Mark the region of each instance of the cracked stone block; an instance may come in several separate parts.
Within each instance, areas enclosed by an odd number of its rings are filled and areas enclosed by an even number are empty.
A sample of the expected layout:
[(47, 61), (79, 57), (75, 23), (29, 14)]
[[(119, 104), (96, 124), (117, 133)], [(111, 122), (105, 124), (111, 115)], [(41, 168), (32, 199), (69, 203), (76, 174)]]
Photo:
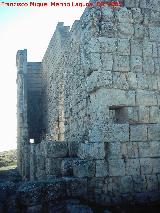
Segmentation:
[(160, 31), (160, 27), (149, 27), (149, 31), (150, 39), (151, 41), (160, 42), (160, 36), (159, 38)]
[(156, 175), (148, 175), (146, 176), (147, 184), (147, 190), (150, 191), (157, 191), (158, 189), (158, 180)]
[(134, 33), (134, 28), (132, 24), (128, 23), (118, 23), (117, 30), (118, 30), (118, 34), (120, 38), (130, 38)]
[(139, 157), (142, 158), (150, 157), (151, 155), (151, 143), (149, 142), (140, 142), (138, 143), (139, 149)]
[(117, 9), (115, 13), (116, 18), (118, 22), (125, 23), (133, 23), (132, 15), (131, 11), (124, 7), (121, 7)]
[(142, 41), (136, 40), (131, 40), (131, 55), (134, 56), (142, 56)]
[(117, 40), (116, 38), (109, 38), (103, 37), (99, 37), (98, 40), (100, 44), (101, 52), (104, 53), (111, 53), (115, 52), (116, 48), (116, 44)]
[(134, 175), (132, 176), (133, 180), (133, 184), (134, 190), (135, 192), (139, 192), (146, 191), (147, 187), (147, 183), (146, 178), (144, 175)]

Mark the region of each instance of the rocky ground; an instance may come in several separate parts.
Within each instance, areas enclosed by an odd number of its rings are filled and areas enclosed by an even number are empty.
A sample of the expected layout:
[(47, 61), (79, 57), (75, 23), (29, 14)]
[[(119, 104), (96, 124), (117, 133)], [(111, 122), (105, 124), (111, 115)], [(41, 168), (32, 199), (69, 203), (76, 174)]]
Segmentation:
[[(16, 165), (16, 161), (15, 152), (12, 151), (10, 152), (0, 153), (0, 161), (1, 165), (0, 170), (0, 213), (140, 213), (145, 212), (160, 213), (160, 204), (154, 204), (134, 205), (126, 206), (117, 205), (113, 207), (103, 206), (96, 205), (91, 203), (89, 204), (82, 200), (78, 198), (66, 198), (62, 197), (57, 199), (57, 195), (59, 192), (63, 183), (58, 182), (54, 180), (47, 182), (22, 182), (20, 176), (17, 171)], [(10, 157), (9, 153), (12, 155)], [(4, 160), (7, 159), (7, 162)]]

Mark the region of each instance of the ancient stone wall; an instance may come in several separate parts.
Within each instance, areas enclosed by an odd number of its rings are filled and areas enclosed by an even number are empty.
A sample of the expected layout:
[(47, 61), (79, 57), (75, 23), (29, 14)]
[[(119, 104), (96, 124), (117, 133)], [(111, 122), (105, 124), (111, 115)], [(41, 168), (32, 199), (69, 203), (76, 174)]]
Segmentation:
[[(78, 182), (84, 184), (85, 188), (79, 188), (82, 198), (102, 204), (111, 204), (136, 201), (143, 202), (158, 200), (160, 196), (160, 113), (159, 105), (160, 95), (160, 36), (160, 1), (156, 0), (152, 1), (124, 0), (122, 7), (95, 7), (86, 9), (79, 21), (75, 21), (71, 30), (59, 22), (43, 59), (41, 73), (37, 79), (42, 79), (41, 96), (41, 114), (35, 115), (37, 120), (40, 116), (43, 121), (38, 133), (43, 137), (43, 141), (39, 140), (39, 144), (25, 145), (25, 152), (28, 160), (26, 177), (32, 180), (47, 180), (59, 178), (65, 181), (66, 190)], [(35, 129), (34, 124), (30, 125), (28, 119), (26, 131)], [(28, 117), (33, 118), (28, 110)], [(27, 101), (31, 97), (28, 92)], [(18, 140), (23, 144), (22, 137)], [(20, 86), (17, 91), (22, 92)], [(22, 166), (26, 164), (20, 160)], [(17, 99), (21, 101), (21, 96)]]

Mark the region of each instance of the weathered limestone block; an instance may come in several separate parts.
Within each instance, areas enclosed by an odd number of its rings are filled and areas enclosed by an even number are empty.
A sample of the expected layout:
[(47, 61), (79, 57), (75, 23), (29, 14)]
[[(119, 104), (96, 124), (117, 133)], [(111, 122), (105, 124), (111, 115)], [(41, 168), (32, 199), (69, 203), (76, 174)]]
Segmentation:
[(159, 38), (160, 31), (160, 27), (149, 27), (149, 31), (150, 39), (151, 41), (160, 42), (160, 36)]
[(140, 175), (140, 166), (139, 159), (127, 159), (126, 162), (126, 175)]
[(127, 157), (130, 158), (138, 158), (139, 157), (138, 154), (139, 156), (138, 143), (135, 142), (133, 143), (129, 142), (128, 144), (127, 142)]
[(104, 105), (104, 102), (106, 106), (135, 106), (135, 91), (126, 91), (118, 89), (114, 89), (100, 88), (100, 89), (96, 91), (97, 92), (90, 95), (91, 101), (99, 105)]
[(137, 73), (142, 72), (142, 65), (143, 67), (142, 62), (142, 57), (140, 56), (131, 56), (131, 71), (133, 72), (137, 72), (135, 73), (139, 72)]
[(75, 197), (86, 196), (87, 194), (87, 179), (85, 178), (72, 178), (64, 177), (63, 180), (65, 180), (66, 186), (66, 192), (67, 196), (71, 197)]
[(112, 70), (113, 66), (113, 55), (108, 53), (103, 53), (101, 54), (102, 68), (104, 70), (110, 70), (108, 71)]
[(109, 38), (114, 38), (115, 37), (117, 33), (117, 29), (116, 25), (112, 22), (101, 22), (101, 35), (103, 36), (107, 36)]
[(105, 155), (105, 148), (104, 143), (81, 143), (78, 150), (78, 157), (80, 157), (82, 159), (104, 159)]
[(136, 40), (131, 40), (131, 55), (134, 56), (142, 56), (142, 41)]
[(156, 123), (160, 122), (160, 110), (157, 106), (153, 106), (151, 107), (150, 108), (150, 123)]
[(114, 21), (114, 15), (113, 8), (111, 7), (102, 7), (101, 9), (102, 15), (102, 19), (103, 21), (110, 22)]
[(152, 124), (148, 125), (148, 140), (153, 140), (151, 141), (159, 140), (160, 138), (160, 124)]
[(130, 125), (130, 140), (132, 141), (136, 141), (134, 142), (139, 141), (146, 141), (147, 139), (147, 125), (140, 124), (138, 125)]
[(44, 200), (47, 202), (52, 202), (58, 200), (56, 199), (61, 199), (65, 197), (66, 197), (66, 185), (65, 180), (61, 179), (55, 179), (54, 181), (52, 180), (53, 181), (48, 181), (45, 187), (45, 197), (43, 198), (42, 196), (42, 199), (46, 199)]
[(95, 162), (87, 160), (75, 160), (73, 164), (73, 176), (76, 177), (82, 178), (85, 177), (94, 177), (95, 175)]
[(72, 176), (73, 174), (73, 168), (74, 160), (76, 160), (76, 158), (65, 158), (62, 160), (61, 167), (61, 172), (62, 176)]
[(157, 97), (155, 92), (151, 91), (138, 90), (136, 96), (136, 104), (140, 106), (152, 106), (157, 105)]
[(115, 142), (120, 141), (124, 142), (125, 141), (129, 141), (129, 125), (127, 124), (107, 124), (104, 128), (104, 133), (103, 131), (104, 137), (104, 141), (107, 142)]
[(153, 172), (152, 170), (153, 174), (155, 174), (160, 173), (160, 158), (152, 158)]
[(127, 74), (126, 73), (116, 72), (112, 72), (112, 77), (113, 75), (112, 79), (113, 77), (113, 88), (124, 89), (129, 89), (128, 78)]
[(135, 24), (134, 29), (134, 33), (135, 31), (134, 36), (136, 39), (141, 39), (142, 40), (146, 34), (145, 27), (141, 24)]
[(121, 143), (118, 141), (114, 142), (110, 142), (106, 143), (106, 158), (109, 159), (121, 159), (122, 155), (121, 150)]
[(128, 107), (128, 119), (129, 123), (135, 123), (136, 122), (137, 124), (138, 120), (138, 108), (136, 107)]
[(137, 192), (143, 192), (147, 190), (147, 184), (146, 177), (143, 175), (134, 175), (133, 177), (132, 175), (133, 181), (134, 191)]
[(80, 142), (76, 141), (68, 141), (69, 157), (70, 155), (70, 157), (77, 156), (78, 149)]
[(127, 56), (115, 56), (114, 61), (114, 66), (113, 67), (114, 71), (121, 71), (126, 72), (124, 71), (128, 72), (130, 70), (129, 63), (129, 57)]
[(149, 113), (149, 107), (145, 107), (141, 106), (139, 108), (139, 122), (142, 123), (149, 123), (150, 114)]
[(108, 168), (108, 163), (104, 160), (96, 160), (96, 175), (94, 176), (99, 177), (103, 177), (108, 176), (109, 173)]
[(142, 73), (137, 73), (137, 78), (138, 88), (141, 89), (148, 89), (149, 87), (148, 78), (146, 74)]
[(143, 62), (143, 72), (147, 74), (153, 74), (155, 71), (154, 66), (154, 62), (152, 58), (153, 57), (144, 57)]
[(147, 184), (147, 190), (150, 191), (157, 191), (158, 187), (158, 180), (156, 175), (148, 175), (146, 176)]
[(152, 57), (152, 48), (153, 50), (152, 46), (152, 42), (150, 42), (147, 40), (146, 39), (143, 43), (143, 56), (148, 57)]
[[(143, 15), (140, 8), (132, 8), (131, 12), (132, 10), (133, 22), (136, 23), (141, 23), (143, 20)], [(129, 1), (134, 2), (132, 0)]]
[(121, 55), (130, 55), (130, 43), (129, 39), (118, 39), (118, 41), (117, 52)]
[(118, 31), (118, 36), (121, 38), (131, 38), (131, 37), (134, 33), (134, 28), (132, 24), (128, 23), (118, 23), (117, 29)]
[(100, 51), (103, 53), (114, 53), (116, 50), (116, 45), (117, 39), (115, 38), (98, 37), (98, 40), (100, 44)]
[(61, 168), (62, 158), (55, 158), (57, 159), (53, 158), (46, 158), (46, 174), (49, 175), (60, 176), (61, 174)]
[(136, 73), (129, 72), (128, 75), (128, 81), (129, 87), (130, 89), (134, 89), (137, 88), (137, 77)]
[(131, 11), (124, 7), (121, 7), (117, 9), (115, 13), (116, 19), (118, 22), (125, 23), (133, 23), (132, 15)]
[(46, 141), (41, 142), (43, 143), (45, 155), (48, 157), (58, 158), (59, 157), (66, 157), (68, 154), (68, 146), (67, 142), (62, 142), (62, 141), (60, 142)]
[(104, 87), (111, 88), (112, 84), (112, 76), (111, 71), (96, 71), (92, 72), (90, 76), (87, 77), (87, 91), (90, 92), (94, 90), (96, 90), (100, 87)]
[(121, 177), (121, 181), (120, 185), (121, 189), (121, 193), (129, 193), (133, 191), (133, 181), (131, 176), (123, 176), (125, 177)]
[(151, 155), (151, 143), (149, 142), (138, 142), (139, 150), (139, 157), (142, 158), (150, 157)]
[(125, 165), (124, 160), (123, 160), (117, 159), (119, 160), (110, 160), (108, 161), (109, 169), (109, 175), (112, 176), (125, 176)]
[(89, 68), (92, 70), (97, 70), (101, 68), (102, 64), (101, 60), (100, 53), (90, 53), (89, 56)]
[(141, 158), (140, 160), (140, 164), (141, 174), (144, 175), (148, 175), (152, 174), (153, 170), (152, 161), (150, 158)]
[(160, 157), (160, 142), (158, 141), (153, 141), (151, 142), (150, 143), (150, 156), (153, 157)]

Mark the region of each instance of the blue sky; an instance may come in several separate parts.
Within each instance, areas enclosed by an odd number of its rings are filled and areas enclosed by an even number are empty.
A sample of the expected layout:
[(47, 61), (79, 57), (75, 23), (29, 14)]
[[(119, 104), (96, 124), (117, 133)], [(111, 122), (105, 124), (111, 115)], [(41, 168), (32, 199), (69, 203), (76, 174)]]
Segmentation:
[[(16, 54), (17, 50), (22, 49), (28, 49), (28, 61), (41, 61), (47, 47), (50, 39), (54, 31), (58, 21), (64, 22), (66, 26), (71, 26), (75, 19), (79, 19), (84, 9), (79, 7), (75, 8), (63, 8), (65, 7), (57, 8), (50, 7), (44, 8), (45, 7), (39, 8), (34, 7), (30, 8), (26, 8), (0, 7), (0, 128), (1, 132), (0, 139), (0, 151), (11, 149), (16, 147)], [(22, 2), (21, 0), (16, 2)], [(7, 2), (13, 2), (12, 0)], [(87, 0), (83, 0), (84, 2)]]

